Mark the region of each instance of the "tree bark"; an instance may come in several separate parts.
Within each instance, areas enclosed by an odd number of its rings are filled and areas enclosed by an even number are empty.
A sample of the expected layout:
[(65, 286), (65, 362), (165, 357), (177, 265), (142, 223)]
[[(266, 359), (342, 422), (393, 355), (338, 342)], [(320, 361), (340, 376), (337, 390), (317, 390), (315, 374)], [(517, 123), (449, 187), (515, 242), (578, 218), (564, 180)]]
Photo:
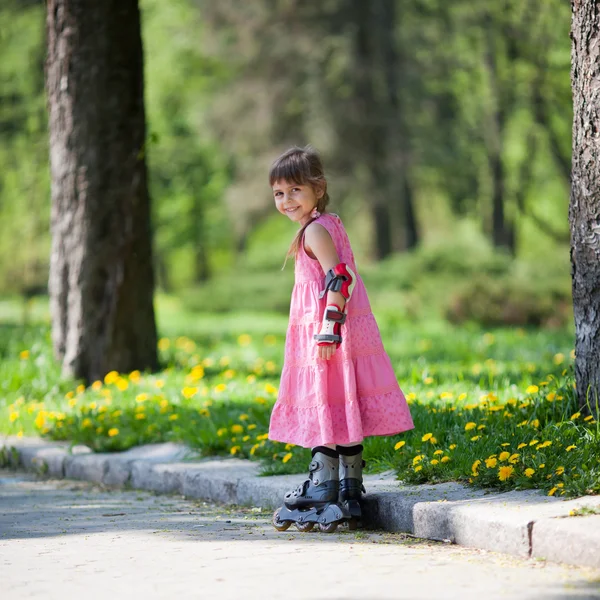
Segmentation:
[(596, 0), (573, 0), (571, 36), (572, 42), (572, 57), (571, 78), (573, 97), (573, 140), (571, 190), (569, 217), (571, 233), (571, 269), (575, 327), (576, 332), (575, 349), (576, 353), (575, 370), (578, 397), (582, 408), (588, 400), (595, 413), (600, 389), (600, 100), (598, 94), (600, 87), (600, 3)]
[(47, 0), (48, 51), (46, 69), (49, 117), (52, 212), (51, 216), (52, 246), (49, 284), (53, 343), (57, 358), (62, 361), (64, 373), (89, 382), (102, 378), (109, 370), (127, 371), (157, 368), (156, 331), (153, 304), (154, 278), (152, 260), (150, 213), (145, 156), (145, 128), (143, 59), (138, 0), (107, 0), (91, 3), (80, 0)]

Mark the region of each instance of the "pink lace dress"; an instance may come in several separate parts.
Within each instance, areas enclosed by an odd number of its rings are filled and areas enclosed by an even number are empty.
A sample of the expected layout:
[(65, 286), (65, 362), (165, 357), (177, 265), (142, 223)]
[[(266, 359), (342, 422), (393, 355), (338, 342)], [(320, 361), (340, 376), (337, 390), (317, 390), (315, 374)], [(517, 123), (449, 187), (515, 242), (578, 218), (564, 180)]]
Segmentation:
[(357, 271), (349, 240), (341, 221), (337, 215), (325, 213), (316, 220), (330, 233), (341, 261), (347, 264), (357, 275), (357, 283), (347, 307), (347, 321), (342, 327), (343, 342), (331, 360), (320, 359), (313, 335), (320, 330), (327, 297), (319, 300), (319, 295), (324, 286), (325, 275), (318, 261), (309, 257), (302, 247), (299, 251), (295, 265), (295, 283), (291, 297), (290, 316), (285, 345), (285, 357), (277, 401), (271, 415), (269, 439), (310, 448), (326, 444), (347, 444), (358, 443), (368, 436), (396, 434), (414, 428), (407, 403), (396, 379), (390, 360), (383, 347), (379, 330), (371, 310), (365, 287)]

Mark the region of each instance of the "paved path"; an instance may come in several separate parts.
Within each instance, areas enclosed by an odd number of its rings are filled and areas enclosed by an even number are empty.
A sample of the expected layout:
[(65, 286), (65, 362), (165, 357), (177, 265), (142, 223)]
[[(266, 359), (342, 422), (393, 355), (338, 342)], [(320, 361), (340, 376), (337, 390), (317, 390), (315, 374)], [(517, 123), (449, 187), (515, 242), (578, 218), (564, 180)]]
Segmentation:
[(530, 599), (542, 600), (600, 598), (600, 572), (531, 560), (525, 561), (493, 553), (412, 539), (400, 534), (341, 531), (335, 534), (276, 532), (269, 523), (271, 515), (247, 508), (237, 509), (136, 491), (106, 491), (94, 484), (61, 480), (36, 480), (33, 476), (0, 471), (0, 597), (4, 600), (30, 599), (162, 599), (242, 600), (299, 599), (359, 600), (459, 598), (463, 600)]

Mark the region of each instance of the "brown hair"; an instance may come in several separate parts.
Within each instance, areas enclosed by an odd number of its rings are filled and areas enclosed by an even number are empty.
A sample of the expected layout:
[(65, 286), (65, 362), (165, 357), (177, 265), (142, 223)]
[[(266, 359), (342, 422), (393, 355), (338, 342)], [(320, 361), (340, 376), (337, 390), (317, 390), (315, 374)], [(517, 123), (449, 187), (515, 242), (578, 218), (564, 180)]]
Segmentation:
[[(272, 187), (277, 181), (284, 180), (301, 185), (310, 185), (315, 189), (323, 190), (323, 196), (317, 200), (316, 209), (319, 213), (323, 214), (329, 202), (329, 196), (327, 190), (327, 184), (322, 163), (318, 152), (310, 146), (302, 147), (294, 146), (286, 151), (273, 162), (269, 174), (269, 183)], [(300, 230), (294, 238), (286, 255), (285, 262), (290, 256), (295, 256), (299, 250), (307, 226), (316, 219), (311, 218)]]

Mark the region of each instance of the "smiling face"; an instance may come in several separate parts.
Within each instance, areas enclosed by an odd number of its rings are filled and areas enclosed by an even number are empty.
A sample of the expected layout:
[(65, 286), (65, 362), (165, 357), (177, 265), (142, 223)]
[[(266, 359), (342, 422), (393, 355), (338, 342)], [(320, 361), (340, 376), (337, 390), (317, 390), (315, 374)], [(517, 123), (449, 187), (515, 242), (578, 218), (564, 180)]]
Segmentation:
[(272, 189), (276, 207), (281, 213), (287, 216), (293, 221), (302, 226), (310, 220), (310, 214), (316, 206), (318, 201), (323, 195), (323, 190), (313, 188), (311, 184), (299, 184), (283, 180), (278, 180), (273, 185)]

